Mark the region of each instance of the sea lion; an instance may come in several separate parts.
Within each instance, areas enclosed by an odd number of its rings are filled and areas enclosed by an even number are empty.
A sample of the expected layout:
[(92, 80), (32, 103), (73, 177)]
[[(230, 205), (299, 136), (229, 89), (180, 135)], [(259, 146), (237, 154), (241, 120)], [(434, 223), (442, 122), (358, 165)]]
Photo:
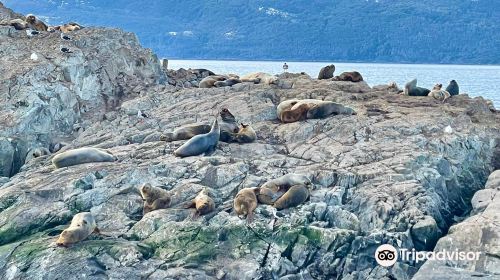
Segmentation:
[(351, 71), (353, 72), (344, 72), (340, 75), (333, 78), (334, 81), (345, 81), (358, 82), (363, 81), (363, 77), (362, 76), (359, 72), (355, 71)]
[(240, 127), (238, 132), (237, 133), (232, 135), (232, 141), (240, 143), (251, 143), (255, 141), (257, 137), (256, 134), (255, 130), (249, 125), (248, 125), (241, 123), (241, 127)]
[(58, 26), (49, 26), (47, 30), (49, 32), (53, 32), (62, 30), (61, 29), (61, 25), (56, 25)]
[(259, 188), (243, 188), (238, 192), (233, 201), (233, 206), (235, 211), (237, 215), (246, 215), (247, 223), (253, 223), (253, 212), (257, 206), (257, 193), (259, 192)]
[(286, 100), (279, 103), (277, 107), (277, 116), (279, 117), (283, 111), (291, 109), (294, 105), (298, 103), (299, 100), (297, 99), (289, 99), (291, 100)]
[(333, 78), (333, 74), (335, 70), (335, 66), (332, 64), (327, 66), (326, 66), (322, 68), (321, 69), (318, 75), (318, 78), (319, 80), (324, 79), (329, 79)]
[(210, 132), (205, 134), (197, 135), (190, 139), (177, 149), (174, 151), (174, 155), (179, 157), (183, 157), (194, 156), (199, 155), (203, 153), (208, 154), (214, 151), (220, 138), (220, 129), (217, 117), (216, 117), (212, 125)]
[(427, 95), (443, 102), (445, 102), (451, 95), (446, 90), (442, 90), (442, 84), (436, 84), (433, 88), (433, 90)]
[(66, 151), (56, 155), (52, 160), (52, 162), (56, 168), (68, 167), (81, 164), (99, 162), (112, 162), (116, 160), (115, 156), (111, 152), (101, 149), (89, 147), (85, 147)]
[(228, 78), (226, 76), (220, 75), (212, 75), (206, 77), (201, 80), (198, 86), (200, 88), (210, 88), (214, 87), (215, 83), (218, 81), (224, 81)]
[(291, 173), (269, 181), (262, 185), (257, 196), (259, 202), (265, 204), (272, 205), (286, 192), (294, 185), (303, 185), (307, 186), (312, 185), (308, 177), (300, 174)]
[(215, 204), (214, 200), (210, 197), (208, 192), (205, 188), (198, 193), (198, 194), (191, 202), (187, 207), (188, 208), (196, 207), (196, 211), (195, 216), (204, 215), (209, 213), (215, 210)]
[(310, 192), (308, 186), (299, 184), (301, 185), (294, 185), (289, 188), (287, 192), (274, 202), (273, 207), (279, 210), (287, 209), (288, 208), (295, 207), (305, 202), (310, 197)]
[(233, 137), (235, 133), (238, 133), (240, 129), (236, 120), (235, 116), (226, 108), (222, 108), (220, 112), (220, 114), (222, 121), (220, 124), (220, 129), (221, 131), (219, 140), (223, 142), (227, 142), (228, 143), (234, 141)]
[(258, 79), (260, 84), (265, 84), (269, 85), (273, 84), (278, 85), (279, 81), (277, 77), (273, 75), (266, 73), (261, 72), (257, 72), (255, 73), (251, 73), (243, 76), (239, 79), (243, 82), (253, 82), (255, 83)]
[(49, 149), (42, 147), (36, 147), (38, 148), (33, 148), (28, 151), (27, 156), (26, 154), (25, 162), (28, 162), (33, 159), (36, 158), (43, 156), (50, 155), (51, 153)]
[(75, 25), (65, 24), (61, 26), (60, 26), (59, 30), (64, 33), (66, 33), (76, 31), (82, 29), (79, 25)]
[(288, 109), (281, 112), (278, 116), (279, 119), (284, 123), (290, 123), (299, 121), (304, 120), (307, 118), (307, 113), (310, 107), (308, 104), (303, 104), (296, 106), (295, 105), (293, 109)]
[(43, 22), (37, 18), (33, 14), (29, 14), (27, 15), (26, 16), (26, 22), (30, 25), (30, 29), (31, 28), (38, 31), (46, 31), (48, 30), (48, 26)]
[(340, 104), (329, 101), (322, 101), (309, 107), (306, 115), (307, 119), (313, 119), (324, 118), (331, 115), (337, 115), (341, 114), (348, 115), (355, 115), (356, 113), (352, 108), (346, 107)]
[(172, 134), (172, 141), (185, 140), (191, 139), (193, 137), (197, 135), (204, 134), (210, 132), (211, 128), (211, 125), (205, 124), (190, 124), (181, 127), (174, 130)]
[(217, 87), (221, 87), (232, 86), (236, 84), (241, 83), (241, 80), (240, 80), (236, 78), (230, 78), (224, 81), (218, 81), (214, 83), (214, 86)]
[(446, 88), (446, 90), (451, 96), (458, 95), (459, 93), (459, 88), (458, 84), (455, 80), (451, 80), (449, 84)]
[(63, 230), (56, 242), (57, 245), (66, 247), (71, 244), (79, 242), (85, 239), (94, 232), (99, 233), (95, 220), (93, 216), (90, 212), (83, 212), (75, 215), (72, 220), (69, 227), (67, 229)]
[(12, 26), (17, 30), (24, 30), (30, 27), (30, 26), (25, 20), (21, 19), (13, 19), (9, 20), (4, 20), (0, 22), (0, 25), (7, 26)]
[(171, 197), (168, 191), (158, 187), (155, 187), (148, 183), (146, 183), (140, 187), (140, 192), (144, 202), (143, 215), (152, 211), (160, 209), (165, 209), (169, 207), (171, 202)]
[(430, 90), (425, 88), (419, 87), (417, 85), (417, 79), (415, 79), (405, 84), (404, 93), (405, 95), (414, 96), (428, 96), (428, 95), (430, 92)]

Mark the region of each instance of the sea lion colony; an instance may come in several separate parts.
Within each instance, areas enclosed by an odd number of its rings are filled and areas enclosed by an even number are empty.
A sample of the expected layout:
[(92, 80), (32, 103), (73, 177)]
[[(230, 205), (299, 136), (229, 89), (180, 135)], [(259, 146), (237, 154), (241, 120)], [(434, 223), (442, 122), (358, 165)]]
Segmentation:
[[(256, 141), (257, 135), (254, 129), (248, 124), (238, 123), (232, 113), (225, 107), (219, 113), (222, 119), (220, 123), (217, 115), (212, 125), (204, 124), (195, 124), (178, 128), (168, 135), (166, 141), (188, 140), (173, 153), (177, 156), (184, 157), (210, 153), (214, 151), (219, 141), (241, 143), (250, 143)], [(252, 222), (253, 214), (259, 203), (271, 205), (278, 210), (296, 207), (305, 202), (309, 197), (312, 190), (312, 184), (305, 175), (288, 174), (282, 177), (271, 180), (259, 187), (241, 189), (236, 195), (233, 202), (234, 214), (246, 216), (248, 222)], [(285, 123), (317, 118), (324, 118), (334, 115), (352, 115), (357, 114), (354, 110), (341, 104), (328, 101), (310, 99), (302, 100), (293, 99), (282, 101), (277, 107), (278, 120)], [(99, 162), (114, 162), (117, 158), (107, 151), (89, 147), (71, 150), (61, 151), (51, 159), (56, 168), (68, 168), (74, 165)], [(228, 87), (245, 82), (270, 85), (279, 85), (279, 80), (276, 76), (261, 72), (249, 74), (241, 77), (233, 74), (217, 75), (210, 71), (208, 76), (199, 83), (199, 88)], [(85, 212), (75, 215), (69, 227), (60, 234), (56, 244), (66, 246), (79, 242), (87, 238), (92, 232), (98, 232), (95, 220), (91, 213)], [(53, 32), (58, 31), (65, 33), (79, 30), (84, 27), (73, 22), (57, 26), (48, 26), (34, 15), (29, 15), (24, 19), (14, 19), (0, 22), (0, 25), (11, 25), (17, 30), (34, 30), (40, 32)], [(146, 183), (139, 190), (144, 202), (143, 216), (150, 212), (171, 207), (171, 194), (165, 189)], [(437, 84), (432, 91), (424, 88), (418, 87), (416, 78), (406, 84), (403, 93), (410, 96), (430, 96), (443, 102), (455, 95), (459, 94), (459, 87), (455, 80), (451, 81), (444, 91), (441, 84)], [(195, 198), (188, 202), (187, 207), (196, 209), (195, 216), (205, 215), (217, 209), (213, 199), (208, 191), (202, 190)], [(337, 81), (359, 82), (364, 80), (359, 72), (346, 72), (334, 77), (335, 65), (329, 65), (320, 71), (318, 79)], [(31, 158), (50, 156), (50, 151), (43, 148), (38, 148), (29, 152)]]

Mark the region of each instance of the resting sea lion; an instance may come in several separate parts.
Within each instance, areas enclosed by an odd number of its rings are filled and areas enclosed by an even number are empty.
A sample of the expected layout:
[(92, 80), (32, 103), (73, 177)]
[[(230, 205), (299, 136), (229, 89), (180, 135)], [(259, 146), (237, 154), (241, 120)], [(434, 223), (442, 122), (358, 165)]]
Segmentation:
[(87, 147), (66, 151), (56, 155), (52, 160), (52, 162), (56, 168), (68, 167), (81, 164), (99, 162), (112, 162), (116, 160), (116, 159), (111, 152), (102, 149)]
[(335, 70), (335, 66), (332, 64), (327, 66), (326, 66), (322, 68), (321, 69), (318, 75), (318, 78), (319, 80), (324, 79), (329, 79), (333, 78), (333, 74)]
[(459, 88), (458, 84), (455, 80), (451, 80), (449, 84), (446, 88), (446, 90), (451, 96), (458, 95), (459, 93)]
[(442, 84), (436, 84), (433, 89), (428, 95), (438, 100), (445, 102), (451, 95), (446, 90), (442, 90)]
[(97, 228), (96, 223), (94, 218), (90, 212), (83, 212), (75, 215), (72, 220), (70, 226), (62, 232), (56, 242), (57, 245), (66, 247), (70, 244), (73, 244), (81, 241), (87, 238), (92, 232), (99, 233), (99, 229)]
[(255, 141), (257, 137), (256, 134), (255, 130), (249, 125), (244, 125), (246, 124), (241, 123), (241, 127), (237, 133), (232, 135), (232, 140), (239, 143), (250, 143)]
[(33, 14), (29, 14), (27, 15), (26, 16), (26, 22), (30, 25), (30, 29), (31, 28), (38, 31), (46, 31), (48, 30), (48, 26), (43, 22), (37, 18)]
[(220, 75), (210, 75), (212, 76), (208, 76), (201, 80), (199, 84), (199, 88), (210, 88), (214, 87), (215, 83), (218, 81), (223, 81), (227, 79), (227, 77)]
[(38, 148), (34, 148), (30, 149), (26, 156), (25, 161), (26, 162), (28, 162), (33, 159), (36, 158), (47, 155), (49, 155), (51, 154), (49, 150), (49, 149), (42, 147), (36, 147)]
[(404, 93), (405, 95), (414, 96), (429, 96), (427, 95), (431, 92), (428, 89), (416, 86), (417, 84), (417, 79), (414, 79), (406, 84), (404, 89)]
[(251, 223), (253, 220), (253, 212), (257, 206), (257, 198), (256, 194), (259, 192), (259, 188), (244, 188), (239, 191), (235, 197), (233, 201), (233, 206), (235, 211), (237, 215), (246, 215), (247, 223)]
[(307, 118), (307, 113), (309, 109), (310, 105), (302, 103), (292, 109), (288, 109), (281, 112), (278, 116), (280, 120), (284, 123), (290, 123), (299, 121), (304, 120)]
[(350, 115), (355, 115), (356, 113), (352, 108), (346, 107), (340, 104), (329, 101), (323, 101), (309, 107), (307, 114), (307, 119), (313, 119), (324, 118), (331, 115), (337, 115), (341, 114)]
[(214, 86), (217, 87), (221, 87), (232, 86), (236, 84), (241, 83), (241, 80), (234, 78), (230, 78), (224, 81), (218, 81), (214, 83)]
[(190, 204), (188, 204), (187, 208), (195, 207), (196, 209), (196, 215), (204, 215), (209, 213), (215, 210), (215, 205), (214, 201), (209, 195), (208, 190), (204, 189), (199, 192), (199, 193), (192, 201)]
[(82, 29), (83, 28), (79, 25), (65, 24), (61, 26), (60, 25), (59, 29), (61, 32), (66, 33), (71, 32)]
[(344, 72), (340, 75), (333, 78), (334, 81), (345, 81), (358, 82), (363, 81), (363, 77), (362, 76), (359, 72), (355, 71), (351, 72)]
[(24, 30), (30, 27), (28, 23), (24, 20), (20, 19), (14, 19), (10, 20), (4, 20), (0, 22), (0, 25), (7, 26), (12, 26), (17, 30)]
[(288, 191), (277, 200), (273, 205), (276, 209), (280, 210), (298, 206), (304, 202), (309, 198), (310, 194), (308, 187), (304, 185), (295, 185), (290, 187)]
[(158, 187), (153, 187), (151, 184), (147, 183), (140, 187), (140, 192), (143, 199), (144, 200), (143, 215), (152, 211), (160, 209), (165, 209), (169, 207), (171, 202), (171, 196), (167, 191), (163, 189)]
[(179, 157), (183, 157), (194, 156), (199, 155), (203, 153), (208, 154), (214, 151), (220, 138), (220, 128), (216, 117), (212, 125), (210, 132), (205, 134), (197, 135), (190, 139), (185, 143), (177, 149), (175, 150), (174, 155)]
[(208, 133), (211, 129), (211, 126), (207, 124), (189, 124), (191, 125), (186, 125), (181, 127), (174, 130), (172, 136), (172, 141), (185, 140), (187, 140), (197, 135)]
[(255, 73), (251, 73), (243, 76), (239, 79), (243, 82), (252, 82), (256, 83), (257, 79), (259, 81), (258, 83), (270, 85), (273, 84), (278, 85), (279, 80), (276, 76), (269, 74), (261, 72), (257, 72)]
[(286, 192), (288, 191), (291, 186), (298, 185), (303, 185), (307, 186), (312, 185), (308, 177), (300, 174), (291, 173), (269, 181), (262, 185), (257, 196), (260, 203), (271, 205), (277, 200)]

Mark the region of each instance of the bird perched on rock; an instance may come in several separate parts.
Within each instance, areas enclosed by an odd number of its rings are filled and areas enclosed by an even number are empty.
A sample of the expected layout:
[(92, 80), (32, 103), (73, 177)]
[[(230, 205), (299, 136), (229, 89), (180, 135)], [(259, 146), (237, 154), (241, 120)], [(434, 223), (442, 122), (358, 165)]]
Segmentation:
[(60, 36), (61, 39), (66, 40), (71, 40), (71, 37), (70, 37), (64, 33), (61, 33)]
[(66, 53), (72, 53), (74, 52), (69, 49), (70, 48), (65, 47), (61, 47), (61, 52)]
[(40, 32), (35, 30), (29, 29), (27, 29), (26, 32), (28, 36), (28, 37), (32, 37), (40, 34)]

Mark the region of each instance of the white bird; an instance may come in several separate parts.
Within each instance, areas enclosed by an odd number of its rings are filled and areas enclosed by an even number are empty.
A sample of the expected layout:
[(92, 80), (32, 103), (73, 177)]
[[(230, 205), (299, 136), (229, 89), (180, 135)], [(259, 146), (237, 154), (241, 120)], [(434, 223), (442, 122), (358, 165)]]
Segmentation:
[(449, 124), (446, 128), (445, 126), (444, 132), (449, 134), (453, 133), (453, 130), (451, 126)]
[(60, 38), (64, 40), (71, 40), (71, 37), (70, 37), (64, 33), (60, 33)]
[(36, 53), (32, 53), (30, 57), (31, 59), (35, 61), (38, 60), (38, 55)]

